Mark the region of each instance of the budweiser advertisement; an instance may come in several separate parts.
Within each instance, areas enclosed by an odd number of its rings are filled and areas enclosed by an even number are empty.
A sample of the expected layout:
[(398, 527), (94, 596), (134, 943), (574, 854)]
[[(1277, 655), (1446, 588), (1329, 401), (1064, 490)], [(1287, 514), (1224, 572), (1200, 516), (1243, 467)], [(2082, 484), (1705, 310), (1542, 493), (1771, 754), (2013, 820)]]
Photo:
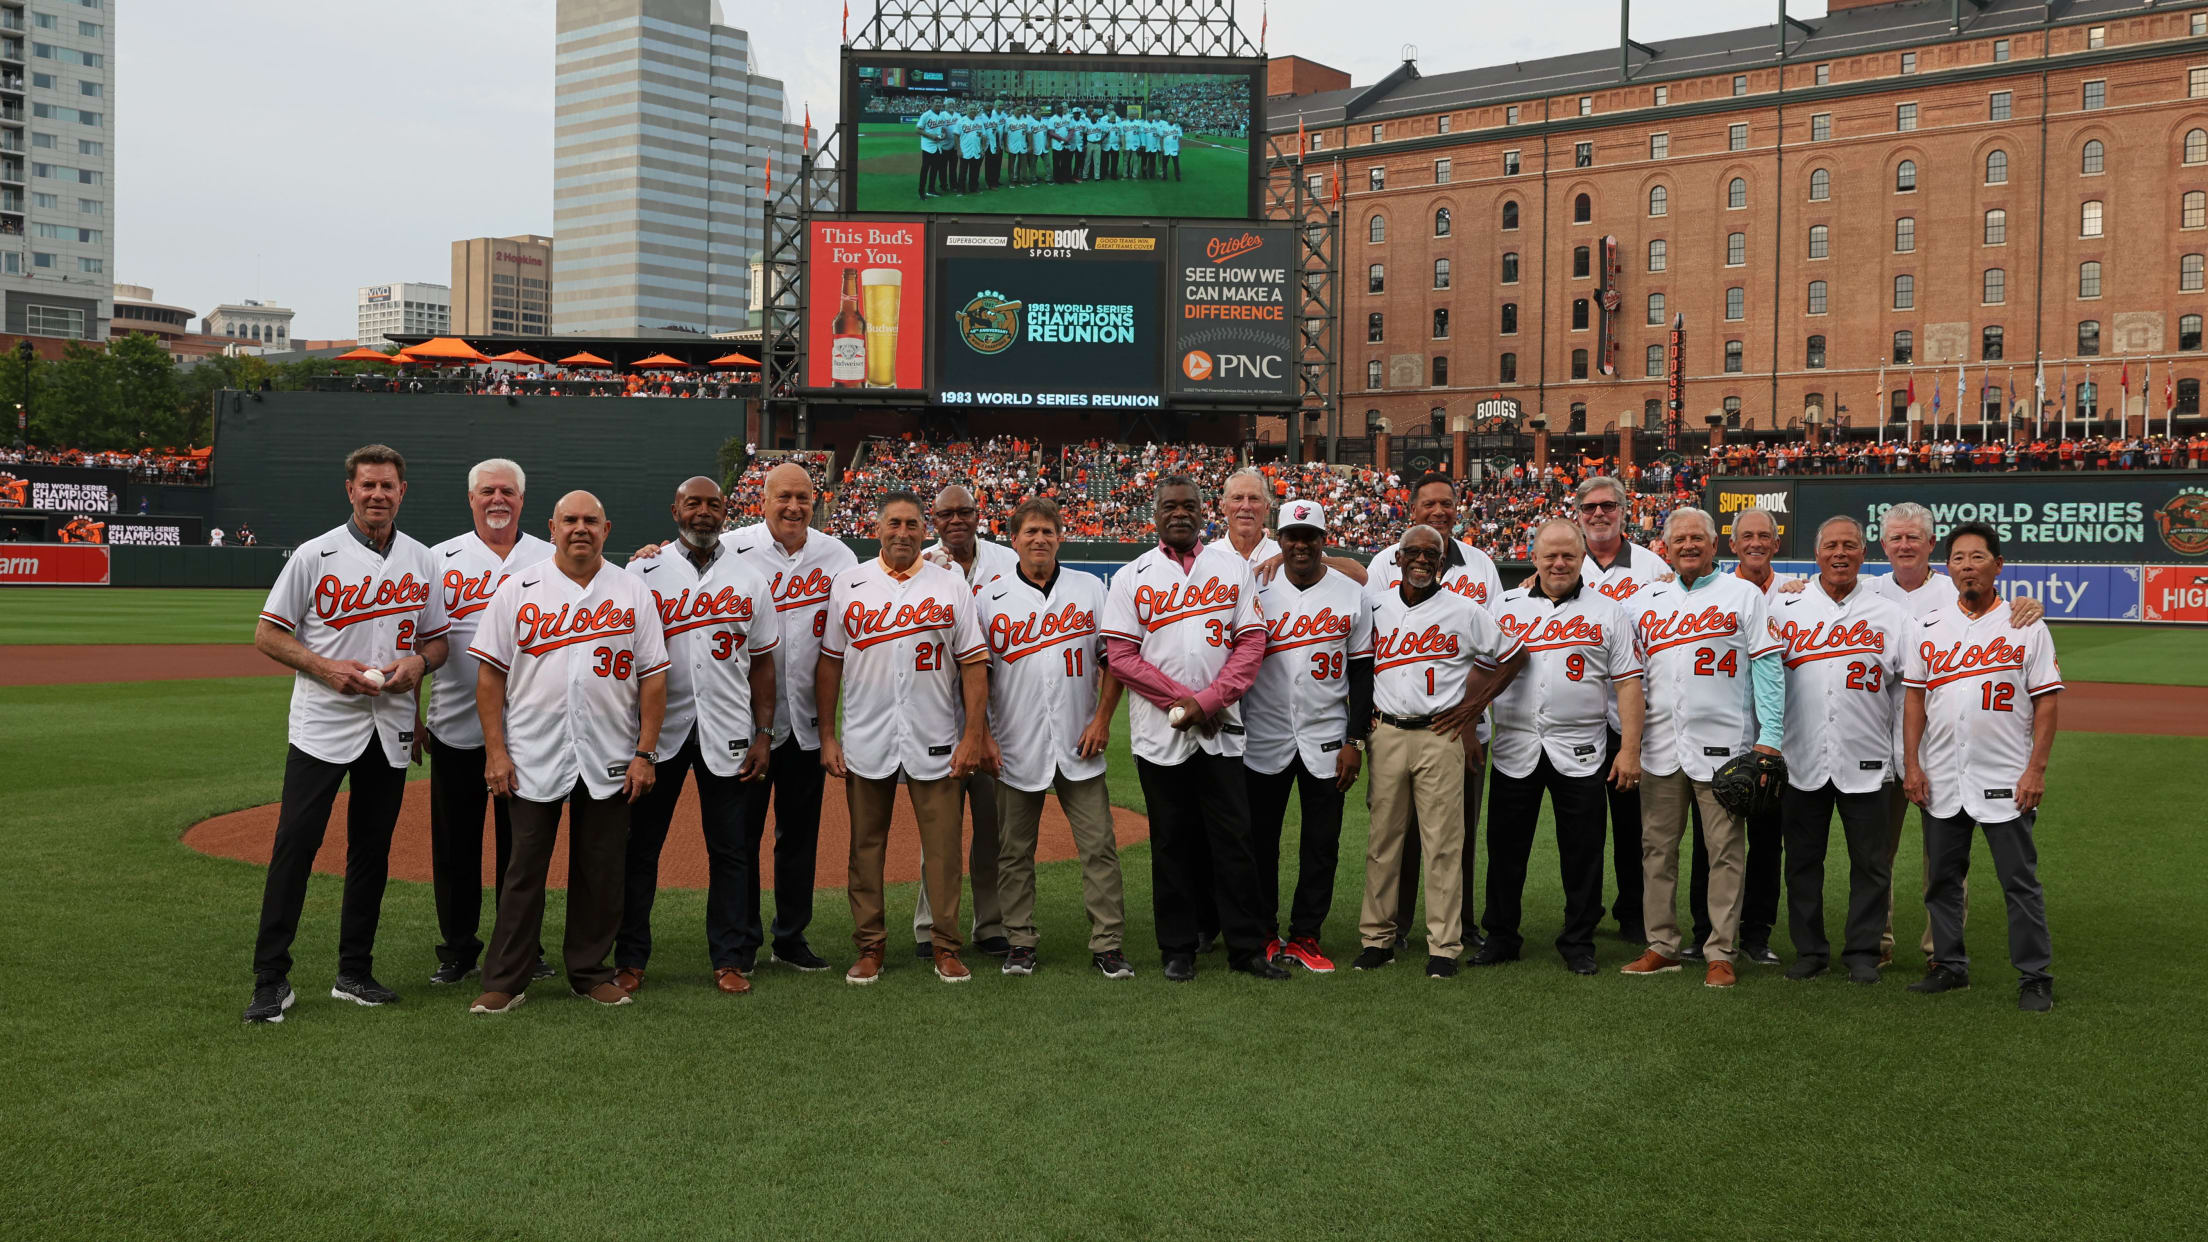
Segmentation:
[(921, 317), (926, 304), (926, 227), (922, 222), (855, 219), (817, 219), (810, 226), (805, 321), (806, 387), (829, 392), (914, 391), (926, 388)]
[(103, 545), (78, 544), (58, 545), (30, 544), (0, 544), (0, 585), (59, 585), (106, 586), (109, 582), (109, 549)]

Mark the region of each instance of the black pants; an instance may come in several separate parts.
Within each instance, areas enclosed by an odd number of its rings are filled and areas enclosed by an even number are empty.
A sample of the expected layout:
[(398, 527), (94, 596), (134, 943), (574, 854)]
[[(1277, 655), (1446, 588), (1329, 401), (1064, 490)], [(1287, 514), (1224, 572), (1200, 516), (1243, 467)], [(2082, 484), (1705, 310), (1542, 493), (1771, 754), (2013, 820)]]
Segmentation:
[(820, 816), (825, 774), (817, 750), (803, 749), (794, 734), (772, 751), (767, 778), (745, 786), (744, 831), (746, 843), (745, 905), (739, 951), (752, 955), (767, 941), (759, 884), (763, 870), (761, 848), (771, 795), (774, 821), (773, 870), (776, 912), (771, 930), (774, 946), (802, 944), (812, 917)]
[(485, 991), (518, 994), (526, 990), (535, 968), (534, 946), (540, 943), (549, 873), (563, 809), (567, 812), (569, 835), (568, 888), (562, 959), (571, 988), (580, 994), (612, 979), (614, 970), (605, 963), (622, 919), (624, 851), (632, 807), (620, 790), (603, 799), (593, 798), (580, 779), (560, 801), (538, 802), (514, 796), (510, 810), (515, 836), (514, 856), (501, 878), (500, 900), (483, 972)]
[(1580, 778), (1560, 774), (1544, 754), (1527, 777), (1511, 777), (1496, 769), (1491, 774), (1487, 887), (1481, 924), (1496, 947), (1516, 953), (1524, 946), (1520, 930), (1524, 886), (1542, 798), (1546, 793), (1552, 805), (1565, 903), (1564, 925), (1554, 944), (1564, 956), (1593, 951), (1593, 936), (1602, 914), (1604, 791), (1604, 769)]
[(937, 153), (922, 151), (920, 157), (920, 164), (918, 186), (918, 193), (923, 196), (931, 194), (933, 177), (937, 162)]
[(1004, 157), (1001, 151), (991, 151), (984, 158), (987, 187), (996, 188), (1001, 184)]
[(1345, 795), (1330, 772), (1323, 776), (1307, 770), (1299, 754), (1278, 774), (1265, 774), (1246, 768), (1252, 847), (1259, 884), (1259, 921), (1268, 939), (1279, 938), (1279, 857), (1285, 814), (1292, 786), (1298, 795), (1301, 827), (1297, 876), (1293, 891), (1288, 937), (1318, 939), (1330, 908), (1335, 886)]
[(441, 940), (436, 950), (439, 961), (470, 969), (477, 964), (485, 947), (479, 931), (484, 883), (481, 858), (485, 802), (492, 803), (495, 839), (494, 902), (497, 877), (502, 877), (511, 857), (511, 824), (507, 800), (490, 798), (484, 779), (486, 749), (448, 746), (432, 736), (428, 743), (431, 759), (431, 840), (434, 898)]
[[(1399, 882), (1397, 912), (1395, 918), (1397, 943), (1408, 943), (1412, 931), (1419, 926), (1415, 916), (1420, 892), (1421, 836), (1414, 813), (1413, 820), (1402, 847), (1402, 868)], [(1462, 898), (1465, 911), (1475, 910), (1477, 833), (1484, 781), (1484, 770), (1468, 769), (1464, 775), (1463, 811)]]
[[(1745, 826), (1745, 859), (1740, 922), (1735, 946), (1767, 946), (1779, 914), (1785, 834), (1783, 808), (1750, 817)], [(1699, 948), (1710, 936), (1712, 927), (1707, 898), (1709, 861), (1698, 802), (1689, 800), (1693, 844), (1690, 883), (1690, 910), (1693, 921), (1693, 943)]]
[(338, 974), (353, 976), (371, 975), (373, 949), (388, 872), (388, 850), (407, 782), (405, 769), (390, 767), (380, 740), (372, 734), (365, 751), (350, 763), (331, 763), (312, 757), (296, 747), (288, 747), (280, 814), (265, 884), (253, 962), (256, 985), (285, 981), (294, 963), (290, 950), (298, 929), (314, 858), (321, 845), (339, 786), (350, 776), (346, 865), (341, 910)]
[[(1180, 154), (1174, 154), (1164, 158), (1170, 166), (1173, 179), (1177, 181), (1183, 180)], [(1161, 171), (1160, 178), (1164, 176)]]
[[(1206, 901), (1215, 902), (1231, 965), (1240, 966), (1261, 958), (1267, 939), (1260, 925), (1260, 883), (1250, 841), (1251, 834), (1245, 770), (1239, 757), (1218, 756), (1199, 751), (1177, 765), (1161, 765), (1137, 758), (1138, 774), (1150, 814), (1154, 920), (1162, 957), (1194, 954), (1197, 940), (1197, 911)], [(1200, 858), (1209, 854), (1210, 882), (1204, 881)]]
[(1850, 863), (1849, 895), (1841, 958), (1850, 964), (1875, 965), (1880, 957), (1892, 878), (1887, 855), (1890, 790), (1857, 794), (1841, 793), (1829, 782), (1818, 790), (1805, 792), (1788, 785), (1782, 792), (1783, 833), (1785, 838), (1787, 902), (1792, 940), (1799, 958), (1830, 961), (1830, 945), (1824, 926), (1825, 866), (1833, 811), (1838, 808)]
[(744, 821), (749, 792), (735, 776), (719, 777), (704, 766), (693, 726), (677, 749), (658, 765), (653, 789), (632, 806), (625, 858), (623, 915), (614, 948), (615, 967), (645, 968), (652, 950), (651, 913), (656, 898), (660, 857), (686, 776), (695, 775), (709, 865), (706, 920), (708, 950), (715, 969), (740, 965), (748, 893), (756, 890)]
[[(1642, 857), (1641, 803), (1638, 787), (1623, 790), (1612, 784), (1606, 784), (1611, 852), (1616, 895), (1609, 910), (1621, 929), (1630, 935), (1645, 936)], [(1614, 729), (1607, 732), (1606, 748), (1602, 771), (1606, 776), (1621, 750), (1622, 736)], [(1700, 841), (1698, 818), (1695, 840)]]

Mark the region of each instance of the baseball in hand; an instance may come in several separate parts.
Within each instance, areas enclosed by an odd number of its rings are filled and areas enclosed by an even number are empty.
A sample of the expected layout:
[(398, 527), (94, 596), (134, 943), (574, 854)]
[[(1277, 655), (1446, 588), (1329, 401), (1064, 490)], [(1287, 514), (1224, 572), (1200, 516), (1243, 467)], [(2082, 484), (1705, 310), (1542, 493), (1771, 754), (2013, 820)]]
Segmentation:
[(1170, 710), (1168, 719), (1169, 725), (1177, 727), (1183, 723), (1188, 714), (1185, 707), (1177, 705)]
[(380, 668), (371, 667), (361, 671), (360, 676), (378, 690), (382, 688), (386, 681), (386, 676)]

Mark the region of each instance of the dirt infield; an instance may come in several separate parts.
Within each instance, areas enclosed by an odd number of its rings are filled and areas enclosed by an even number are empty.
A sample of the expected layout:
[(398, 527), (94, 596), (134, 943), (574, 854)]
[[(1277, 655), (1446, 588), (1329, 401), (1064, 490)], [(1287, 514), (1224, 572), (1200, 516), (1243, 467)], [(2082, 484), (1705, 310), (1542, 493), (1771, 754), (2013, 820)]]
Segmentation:
[(2082, 682), (2069, 682), (2060, 696), (2059, 727), (2063, 731), (2146, 734), (2194, 737), (2208, 736), (2208, 687)]
[[(279, 808), (273, 803), (223, 815), (195, 825), (184, 834), (185, 845), (206, 854), (266, 864), (271, 852)], [(707, 862), (694, 783), (680, 799), (661, 862), (660, 887), (703, 889), (707, 884)], [(432, 878), (429, 842), (429, 781), (410, 781), (390, 853), (391, 878), (428, 883)], [(843, 888), (849, 866), (849, 825), (842, 793), (831, 784), (823, 798), (815, 885), (822, 888)], [(902, 797), (896, 804), (886, 864), (888, 882), (908, 882), (920, 879), (919, 829)], [(1054, 796), (1046, 800), (1040, 823), (1039, 861), (1056, 861), (1076, 858), (1070, 827)], [(340, 876), (344, 868), (346, 795), (340, 793), (314, 870)], [(1136, 812), (1113, 808), (1117, 842), (1122, 848), (1148, 838), (1147, 819)], [(555, 850), (552, 887), (565, 887), (568, 840), (563, 832)], [(483, 870), (489, 876), (494, 870), (492, 834), (486, 831)], [(772, 888), (771, 866), (761, 874), (762, 887)]]
[(8, 647), (0, 663), (0, 686), (49, 685), (289, 675), (287, 671), (249, 644), (182, 644), (160, 645), (116, 644), (112, 645), (21, 645)]

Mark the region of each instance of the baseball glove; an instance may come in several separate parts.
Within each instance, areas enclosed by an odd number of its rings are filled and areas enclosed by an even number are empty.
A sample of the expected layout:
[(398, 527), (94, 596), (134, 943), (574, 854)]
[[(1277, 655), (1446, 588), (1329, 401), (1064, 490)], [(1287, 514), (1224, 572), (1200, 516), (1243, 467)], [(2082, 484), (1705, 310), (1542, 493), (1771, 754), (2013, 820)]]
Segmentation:
[(1780, 756), (1751, 751), (1731, 759), (1717, 770), (1711, 782), (1712, 792), (1720, 804), (1743, 820), (1753, 816), (1776, 812), (1786, 775), (1786, 765)]

